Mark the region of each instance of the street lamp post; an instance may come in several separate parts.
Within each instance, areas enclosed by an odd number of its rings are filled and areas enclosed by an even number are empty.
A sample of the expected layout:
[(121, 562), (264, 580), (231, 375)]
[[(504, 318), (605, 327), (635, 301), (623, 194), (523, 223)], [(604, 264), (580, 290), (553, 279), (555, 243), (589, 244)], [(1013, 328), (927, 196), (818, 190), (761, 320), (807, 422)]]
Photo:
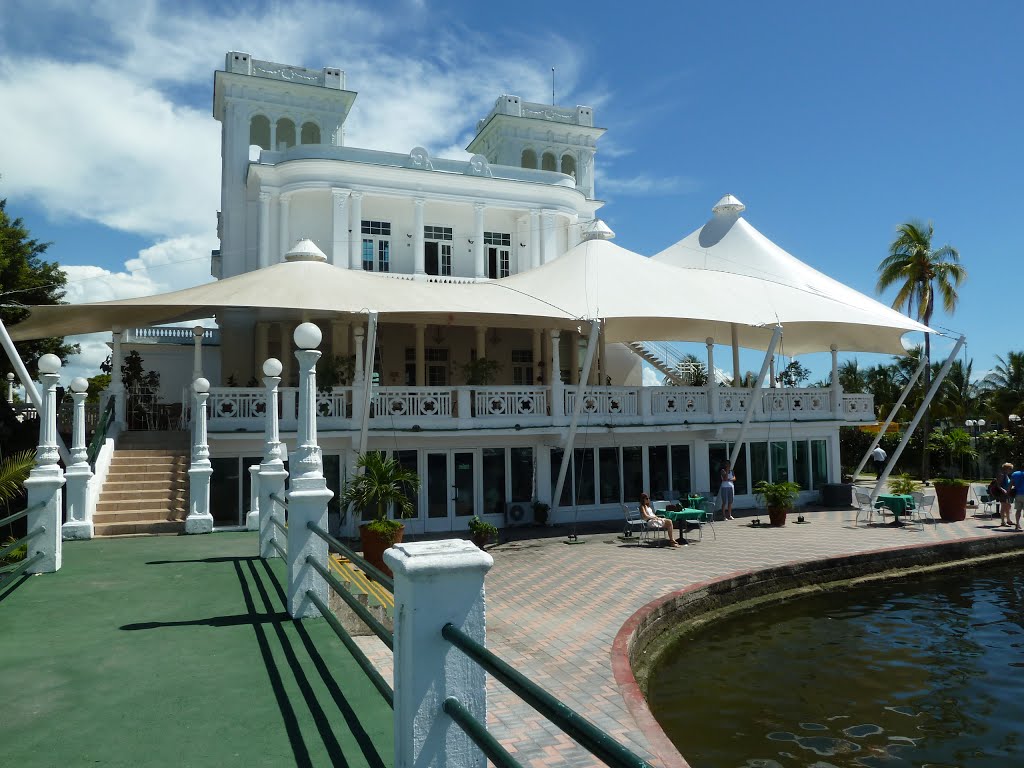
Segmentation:
[(980, 473), (980, 458), (977, 449), (977, 439), (981, 431), (986, 425), (985, 419), (966, 419), (965, 426), (970, 430), (972, 447), (975, 452), (975, 460), (974, 477), (977, 478)]

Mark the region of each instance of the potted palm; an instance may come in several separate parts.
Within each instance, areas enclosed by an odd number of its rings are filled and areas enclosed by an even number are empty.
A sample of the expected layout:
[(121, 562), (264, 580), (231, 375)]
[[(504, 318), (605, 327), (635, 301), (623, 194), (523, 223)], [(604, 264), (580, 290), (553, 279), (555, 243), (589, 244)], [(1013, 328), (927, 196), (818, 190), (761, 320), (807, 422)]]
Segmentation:
[(780, 527), (785, 525), (787, 512), (791, 510), (800, 490), (800, 486), (796, 483), (788, 481), (776, 482), (760, 481), (754, 488), (755, 492), (763, 497), (766, 505), (770, 520), (772, 526)]
[(534, 520), (537, 525), (544, 526), (547, 524), (550, 507), (547, 503), (539, 500), (535, 500), (532, 505), (534, 516)]
[[(374, 510), (375, 516), (373, 520), (360, 526), (360, 534), (363, 556), (370, 564), (391, 575), (383, 560), (383, 552), (397, 542), (401, 542), (404, 534), (404, 526), (399, 520), (414, 516), (415, 508), (411, 497), (419, 490), (420, 478), (414, 471), (402, 467), (397, 459), (385, 457), (381, 452), (368, 451), (357, 458), (357, 473), (348, 483), (341, 497), (342, 507), (357, 510)], [(395, 509), (395, 519), (388, 518), (388, 508), (393, 505)]]
[(959, 522), (966, 518), (969, 483), (957, 476), (957, 470), (965, 459), (973, 459), (977, 455), (970, 441), (970, 437), (966, 431), (961, 429), (954, 429), (944, 434), (937, 431), (932, 434), (929, 441), (928, 450), (939, 451), (948, 459), (950, 472), (948, 476), (934, 479), (935, 494), (941, 520), (949, 522)]
[(473, 543), (482, 550), (489, 543), (497, 537), (498, 531), (497, 527), (480, 519), (479, 517), (474, 515), (470, 520), (468, 525)]

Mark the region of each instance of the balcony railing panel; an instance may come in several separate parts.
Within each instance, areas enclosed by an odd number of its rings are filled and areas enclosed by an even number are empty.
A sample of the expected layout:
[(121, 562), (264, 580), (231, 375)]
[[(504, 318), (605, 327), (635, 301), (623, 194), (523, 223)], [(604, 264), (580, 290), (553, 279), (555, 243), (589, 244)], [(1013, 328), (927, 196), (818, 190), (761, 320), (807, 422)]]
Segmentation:
[[(620, 387), (594, 387), (584, 390), (581, 414), (616, 417), (635, 417), (639, 415), (638, 406), (638, 388)], [(567, 414), (572, 412), (575, 407), (576, 393), (575, 388), (568, 388), (565, 392), (565, 409)]]
[(505, 387), (475, 387), (473, 415), (478, 418), (487, 419), (510, 416), (537, 417), (546, 417), (548, 413), (547, 387), (530, 386), (513, 388)]
[(876, 420), (874, 409), (873, 395), (869, 394), (845, 394), (842, 396), (843, 408), (843, 414), (846, 420), (872, 422)]
[(676, 414), (698, 416), (709, 416), (707, 393), (706, 389), (694, 387), (676, 387), (659, 387), (653, 388), (651, 401), (652, 415), (658, 417)]
[(811, 388), (809, 389), (776, 389), (762, 397), (762, 406), (765, 418), (772, 419), (786, 418), (787, 419), (828, 418), (832, 417), (831, 396), (831, 391), (823, 388)]
[(453, 415), (452, 404), (452, 388), (426, 387), (405, 388), (389, 387), (380, 387), (373, 390), (371, 418), (378, 419), (412, 417), (442, 417), (449, 418)]
[(748, 407), (749, 402), (753, 392), (750, 388), (720, 387), (716, 394), (718, 398), (718, 413), (724, 421), (742, 420)]

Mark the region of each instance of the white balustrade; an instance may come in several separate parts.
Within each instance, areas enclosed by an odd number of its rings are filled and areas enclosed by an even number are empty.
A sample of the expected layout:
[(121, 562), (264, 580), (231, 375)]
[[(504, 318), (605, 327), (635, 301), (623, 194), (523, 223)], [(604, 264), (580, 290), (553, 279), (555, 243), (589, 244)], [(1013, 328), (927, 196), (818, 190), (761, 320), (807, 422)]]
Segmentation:
[(373, 392), (371, 417), (377, 419), (393, 417), (452, 417), (452, 388), (424, 387), (378, 387)]
[[(592, 387), (584, 391), (581, 413), (590, 415), (634, 417), (638, 415), (638, 392), (637, 388), (619, 387)], [(572, 413), (575, 407), (576, 389), (566, 389), (565, 396), (565, 413)]]
[(659, 416), (670, 414), (676, 414), (709, 415), (707, 393), (704, 387), (655, 387), (652, 393), (652, 415)]
[(763, 395), (762, 402), (763, 412), (766, 418), (776, 418), (780, 417), (797, 419), (806, 416), (821, 418), (832, 418), (831, 397), (831, 390), (820, 388), (807, 388), (805, 389), (775, 389)]
[(316, 410), (318, 416), (328, 418), (343, 419), (348, 417), (348, 390), (335, 388), (330, 392), (326, 392), (318, 391), (316, 398)]
[(503, 387), (474, 387), (474, 416), (478, 418), (488, 418), (508, 416), (547, 416), (548, 412), (547, 387), (532, 386), (515, 388)]
[(717, 411), (724, 421), (742, 420), (748, 406), (749, 400), (752, 395), (752, 390), (748, 388), (720, 387), (717, 391), (718, 407)]
[(263, 419), (266, 405), (265, 391), (261, 388), (245, 388), (227, 387), (225, 388), (211, 388), (208, 404), (208, 415), (210, 419)]
[(846, 419), (850, 420), (867, 421), (875, 421), (876, 419), (873, 399), (873, 395), (869, 394), (843, 394), (843, 413)]

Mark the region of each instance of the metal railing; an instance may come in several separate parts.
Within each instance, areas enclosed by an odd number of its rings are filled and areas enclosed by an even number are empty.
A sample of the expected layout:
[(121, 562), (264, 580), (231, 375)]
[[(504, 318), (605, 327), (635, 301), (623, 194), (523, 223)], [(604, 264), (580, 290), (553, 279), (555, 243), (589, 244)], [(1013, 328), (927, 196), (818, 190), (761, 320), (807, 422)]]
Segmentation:
[(115, 397), (112, 395), (108, 397), (107, 403), (98, 421), (87, 450), (87, 461), (95, 472), (95, 463), (105, 441), (113, 417), (115, 406)]
[[(606, 764), (615, 768), (635, 768), (639, 766), (650, 767), (649, 763), (625, 747), (589, 721), (530, 680), (452, 624), (446, 623), (440, 634), (532, 707), (547, 718), (596, 757)], [(484, 728), (467, 712), (462, 712), (462, 719), (472, 721), (472, 728)], [(479, 742), (460, 720), (456, 719), (472, 740), (484, 750), (484, 745)]]
[(499, 768), (520, 768), (521, 765), (486, 729), (454, 696), (448, 696), (442, 704), (442, 710), (452, 718), (481, 750), (490, 761)]
[[(0, 567), (0, 586), (15, 579), (19, 576), (33, 564), (44, 557), (43, 552), (38, 552), (23, 560)], [(46, 532), (45, 526), (39, 526), (28, 533), (23, 537), (12, 542), (0, 550), (0, 560), (18, 548), (27, 545), (31, 540)], [(6, 525), (26, 517), (34, 512), (45, 508), (45, 504), (37, 504), (0, 520), (0, 526)]]
[[(270, 523), (285, 536), (287, 542), (287, 527), (280, 521), (276, 515), (270, 515)], [(286, 550), (279, 545), (275, 539), (270, 539), (269, 543), (286, 563), (288, 558)], [(287, 501), (276, 494), (270, 493), (268, 495), (270, 499), (280, 504), (287, 514)]]

